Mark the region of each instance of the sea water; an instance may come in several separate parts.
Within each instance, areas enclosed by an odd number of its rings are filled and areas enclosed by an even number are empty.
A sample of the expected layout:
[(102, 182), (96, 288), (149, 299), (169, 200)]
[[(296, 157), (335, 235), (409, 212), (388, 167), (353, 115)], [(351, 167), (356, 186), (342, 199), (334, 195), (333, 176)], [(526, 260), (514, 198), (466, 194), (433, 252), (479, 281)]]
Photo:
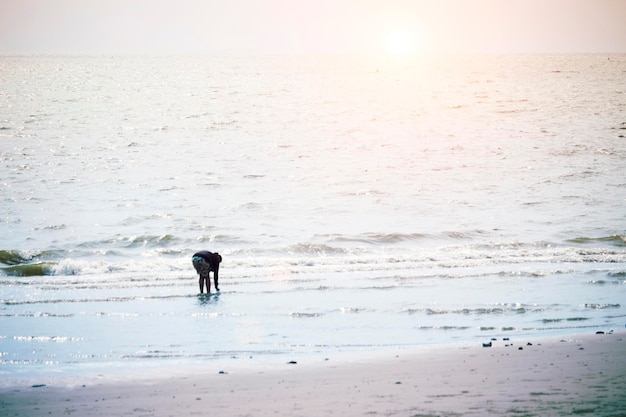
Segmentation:
[[(6, 383), (31, 376), (60, 375), (212, 361), (345, 354), (456, 343), (477, 345), (492, 338), (518, 340), (542, 336), (624, 328), (626, 315), (626, 55), (486, 55), (397, 58), (369, 56), (0, 56), (0, 376)], [(190, 256), (202, 248), (221, 253), (220, 292), (201, 297)]]

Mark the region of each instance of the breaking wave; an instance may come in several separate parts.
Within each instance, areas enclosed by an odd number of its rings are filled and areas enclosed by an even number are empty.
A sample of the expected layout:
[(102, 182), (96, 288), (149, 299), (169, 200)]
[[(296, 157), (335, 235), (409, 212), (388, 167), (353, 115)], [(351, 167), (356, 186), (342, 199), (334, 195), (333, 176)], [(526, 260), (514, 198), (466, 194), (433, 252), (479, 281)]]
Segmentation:
[(626, 235), (610, 235), (612, 236), (596, 237), (595, 238), (589, 237), (581, 237), (569, 240), (569, 242), (579, 244), (607, 244), (616, 246), (621, 247), (626, 247)]

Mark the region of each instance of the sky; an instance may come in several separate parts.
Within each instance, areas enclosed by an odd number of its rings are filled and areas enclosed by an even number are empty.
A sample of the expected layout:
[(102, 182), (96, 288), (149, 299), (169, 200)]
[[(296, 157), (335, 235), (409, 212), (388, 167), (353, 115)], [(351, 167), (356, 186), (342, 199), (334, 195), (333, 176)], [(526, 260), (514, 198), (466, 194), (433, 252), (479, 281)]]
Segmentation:
[(626, 0), (0, 0), (0, 53), (203, 53), (226, 52), (279, 53), (377, 53), (400, 54), (425, 53), (563, 53), (609, 52), (626, 53)]

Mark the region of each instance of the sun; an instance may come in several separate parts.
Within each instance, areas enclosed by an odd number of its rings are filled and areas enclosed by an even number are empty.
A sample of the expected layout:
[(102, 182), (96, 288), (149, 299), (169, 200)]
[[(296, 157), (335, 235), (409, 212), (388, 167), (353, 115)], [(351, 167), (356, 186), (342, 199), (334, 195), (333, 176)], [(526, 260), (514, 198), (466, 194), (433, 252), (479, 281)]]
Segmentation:
[(404, 16), (391, 16), (381, 21), (380, 29), (378, 33), (380, 50), (384, 54), (396, 56), (407, 56), (430, 52), (430, 46), (428, 41), (429, 37), (424, 24), (415, 18)]
[(386, 52), (393, 55), (409, 55), (417, 51), (415, 34), (407, 28), (395, 28), (387, 34), (385, 46)]

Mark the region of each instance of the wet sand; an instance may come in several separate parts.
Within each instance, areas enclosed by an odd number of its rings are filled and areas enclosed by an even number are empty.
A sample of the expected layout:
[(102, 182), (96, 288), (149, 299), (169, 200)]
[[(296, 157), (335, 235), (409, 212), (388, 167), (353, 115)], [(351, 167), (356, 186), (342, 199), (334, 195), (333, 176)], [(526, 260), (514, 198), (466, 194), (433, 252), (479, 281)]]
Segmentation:
[(178, 369), (173, 375), (165, 369), (158, 373), (132, 375), (122, 379), (91, 379), (70, 385), (57, 378), (26, 386), (5, 386), (0, 389), (0, 407), (4, 416), (70, 415), (83, 416), (173, 416), (198, 415), (231, 416), (420, 416), (556, 416), (561, 415), (626, 416), (626, 332), (616, 332), (612, 334), (587, 334), (555, 339), (513, 340), (494, 340), (491, 347), (476, 346), (429, 348), (374, 355), (361, 354), (355, 357), (293, 358), (271, 364), (248, 363), (229, 366), (227, 362), (205, 363), (194, 369)]

